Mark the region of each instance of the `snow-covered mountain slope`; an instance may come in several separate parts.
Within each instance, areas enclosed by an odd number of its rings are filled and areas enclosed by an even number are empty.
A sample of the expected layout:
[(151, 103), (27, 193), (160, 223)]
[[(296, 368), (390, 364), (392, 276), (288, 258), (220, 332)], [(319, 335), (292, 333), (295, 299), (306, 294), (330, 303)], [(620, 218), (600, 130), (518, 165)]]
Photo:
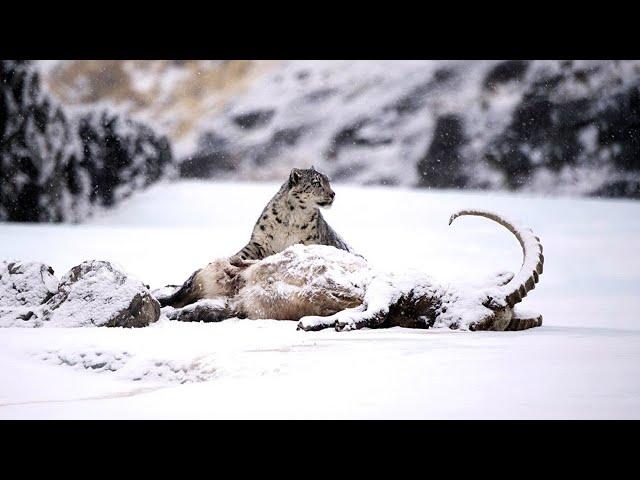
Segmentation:
[[(633, 201), (556, 198), (505, 194), (466, 193), (336, 185), (336, 204), (324, 214), (328, 222), (376, 267), (398, 271), (414, 267), (444, 281), (478, 283), (499, 270), (517, 270), (522, 262), (519, 245), (507, 231), (482, 218), (463, 218), (448, 226), (449, 214), (460, 208), (492, 209), (531, 227), (544, 243), (545, 270), (535, 290), (528, 295), (521, 307), (544, 314), (544, 326), (523, 332), (461, 332), (400, 329), (305, 333), (295, 330), (295, 322), (232, 320), (216, 324), (180, 324), (163, 321), (144, 329), (0, 329), (0, 418), (531, 418), (640, 418), (640, 291), (640, 205)], [(259, 211), (278, 188), (278, 184), (209, 183), (196, 181), (156, 185), (84, 225), (0, 224), (0, 248), (3, 258), (49, 262), (58, 274), (91, 257), (113, 261), (152, 287), (179, 282), (214, 257), (231, 254), (246, 241)]]
[(43, 64), (48, 84), (64, 101), (82, 108), (106, 102), (151, 122), (172, 137), (184, 178), (279, 179), (293, 166), (316, 166), (337, 179), (363, 184), (414, 185), (444, 188), (476, 188), (633, 197), (640, 196), (640, 61), (316, 61), (266, 62), (108, 62)]

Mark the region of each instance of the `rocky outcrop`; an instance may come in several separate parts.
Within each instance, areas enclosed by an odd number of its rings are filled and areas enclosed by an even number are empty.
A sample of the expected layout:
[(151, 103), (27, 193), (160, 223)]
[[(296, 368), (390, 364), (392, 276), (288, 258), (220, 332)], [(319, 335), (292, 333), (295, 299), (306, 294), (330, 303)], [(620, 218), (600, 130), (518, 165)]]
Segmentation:
[[(588, 194), (612, 196), (637, 196), (640, 188), (640, 77), (627, 85), (619, 78), (604, 70), (611, 65), (595, 66), (590, 69), (574, 68), (569, 63), (562, 72), (542, 76), (531, 84), (512, 113), (511, 120), (504, 130), (489, 142), (484, 153), (491, 166), (503, 173), (508, 189), (533, 188), (544, 174), (560, 179), (552, 183), (558, 185), (567, 172), (593, 171), (600, 173), (601, 181), (590, 187)], [(575, 94), (576, 83), (584, 86), (584, 92)]]
[(143, 189), (158, 181), (164, 176), (172, 174), (174, 169), (170, 145), (166, 137), (157, 136), (149, 127), (112, 113), (104, 111), (84, 115), (78, 118), (78, 132), (82, 148), (82, 164), (88, 174), (92, 188), (89, 193), (89, 201), (93, 204), (110, 206), (138, 190)]
[(27, 264), (9, 263), (0, 280), (0, 327), (40, 327), (44, 326), (57, 327), (79, 327), (96, 326), (119, 327), (145, 327), (158, 320), (160, 313), (160, 306), (143, 283), (130, 277), (109, 262), (96, 260), (83, 263), (74, 267), (57, 282), (50, 267), (42, 264)]
[[(351, 183), (500, 190), (520, 190), (556, 194), (640, 197), (639, 133), (640, 60), (532, 60), (440, 61), (294, 61), (270, 62), (268, 68), (259, 62), (176, 64), (151, 61), (142, 66), (132, 62), (71, 62), (59, 64), (47, 82), (70, 102), (89, 107), (100, 102), (114, 102), (151, 123), (157, 121), (172, 134), (180, 159), (180, 175), (187, 178), (281, 181), (292, 167), (316, 167), (334, 179)], [(105, 79), (121, 79), (125, 90), (105, 89)], [(146, 94), (135, 89), (155, 84)], [(78, 75), (60, 77), (62, 71)], [(240, 75), (227, 75), (229, 68)], [(102, 91), (99, 99), (90, 95)]]
[(490, 90), (495, 90), (499, 85), (514, 81), (519, 81), (523, 79), (526, 72), (531, 62), (523, 60), (510, 60), (508, 61), (500, 62), (488, 71), (483, 81), (483, 88)]
[(275, 112), (271, 109), (266, 110), (258, 110), (240, 114), (236, 115), (233, 119), (234, 123), (235, 123), (242, 128), (251, 129), (267, 125), (273, 116)]
[(201, 174), (216, 177), (239, 178), (273, 178), (281, 173), (281, 165), (314, 165), (336, 179), (365, 184), (419, 185), (424, 187), (522, 190), (552, 193), (637, 197), (640, 190), (639, 129), (640, 61), (541, 61), (509, 60), (465, 62), (322, 62), (314, 64), (287, 61), (280, 70), (262, 78), (208, 122), (218, 141), (207, 153), (210, 167)]
[(211, 178), (236, 171), (238, 160), (230, 150), (228, 141), (212, 132), (208, 132), (199, 138), (197, 152), (182, 161), (179, 167), (179, 173), (182, 178)]
[(464, 131), (464, 126), (461, 118), (455, 115), (446, 115), (438, 119), (431, 143), (425, 155), (418, 163), (418, 169), (420, 173), (420, 186), (443, 188), (461, 188), (468, 182), (463, 170), (462, 148), (465, 142)]

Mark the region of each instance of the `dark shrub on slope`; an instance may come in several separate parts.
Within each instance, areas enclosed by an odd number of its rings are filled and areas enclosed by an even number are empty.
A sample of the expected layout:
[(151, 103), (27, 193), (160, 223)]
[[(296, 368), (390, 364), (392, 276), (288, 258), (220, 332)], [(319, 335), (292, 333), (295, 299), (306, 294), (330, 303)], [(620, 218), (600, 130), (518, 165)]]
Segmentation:
[(70, 192), (69, 183), (79, 188), (84, 179), (78, 177), (79, 161), (76, 133), (63, 112), (41, 93), (38, 75), (23, 61), (1, 61), (0, 69), (0, 220), (27, 221), (62, 221), (73, 211), (81, 209), (77, 196)]
[(431, 143), (424, 157), (418, 161), (418, 166), (421, 186), (441, 188), (461, 188), (467, 183), (466, 177), (462, 170), (462, 160), (461, 147), (465, 144), (464, 127), (461, 118), (455, 115), (445, 115), (438, 118)]
[(147, 186), (173, 170), (173, 161), (170, 146), (166, 138), (157, 136), (151, 129), (132, 120), (104, 112), (86, 114), (78, 118), (69, 116), (41, 88), (38, 74), (27, 61), (0, 61), (0, 220), (28, 222), (54, 222), (83, 220), (90, 213), (93, 205), (111, 205), (136, 190)]
[(150, 128), (122, 117), (106, 112), (84, 115), (78, 119), (78, 132), (81, 140), (82, 164), (91, 179), (90, 203), (110, 206), (137, 190), (144, 188), (159, 180), (172, 163), (170, 146), (166, 137), (157, 137)]

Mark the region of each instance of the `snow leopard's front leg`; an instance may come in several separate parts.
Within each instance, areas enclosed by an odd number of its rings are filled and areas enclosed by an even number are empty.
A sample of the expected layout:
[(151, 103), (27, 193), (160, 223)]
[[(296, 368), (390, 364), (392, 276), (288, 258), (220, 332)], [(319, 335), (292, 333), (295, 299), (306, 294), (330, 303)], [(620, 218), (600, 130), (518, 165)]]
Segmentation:
[(255, 261), (258, 261), (266, 256), (262, 248), (257, 246), (254, 242), (250, 242), (237, 253), (229, 258), (229, 263), (233, 266), (243, 268)]

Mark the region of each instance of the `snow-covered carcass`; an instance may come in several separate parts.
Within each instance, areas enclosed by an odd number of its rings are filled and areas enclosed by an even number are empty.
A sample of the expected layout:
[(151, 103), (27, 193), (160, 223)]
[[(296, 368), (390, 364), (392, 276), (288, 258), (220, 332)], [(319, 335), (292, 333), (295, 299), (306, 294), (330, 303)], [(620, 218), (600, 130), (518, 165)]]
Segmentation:
[[(495, 275), (486, 286), (474, 288), (442, 285), (427, 275), (415, 272), (395, 273), (375, 271), (363, 257), (332, 247), (319, 245), (294, 245), (277, 254), (241, 267), (231, 266), (227, 259), (216, 260), (200, 271), (195, 287), (200, 293), (198, 302), (180, 308), (166, 307), (164, 311), (170, 319), (186, 321), (218, 321), (233, 317), (257, 319), (299, 320), (298, 328), (306, 331), (334, 327), (338, 331), (364, 328), (380, 328), (396, 326), (416, 328), (444, 327), (468, 330), (521, 330), (542, 325), (542, 316), (537, 314), (521, 315), (514, 308), (535, 286), (543, 269), (542, 244), (530, 229), (521, 227), (497, 214), (476, 210), (463, 210), (452, 215), (449, 223), (459, 216), (472, 215), (485, 217), (502, 225), (515, 235), (523, 250), (524, 260), (518, 275), (507, 272)], [(160, 302), (169, 297), (158, 294)]]

